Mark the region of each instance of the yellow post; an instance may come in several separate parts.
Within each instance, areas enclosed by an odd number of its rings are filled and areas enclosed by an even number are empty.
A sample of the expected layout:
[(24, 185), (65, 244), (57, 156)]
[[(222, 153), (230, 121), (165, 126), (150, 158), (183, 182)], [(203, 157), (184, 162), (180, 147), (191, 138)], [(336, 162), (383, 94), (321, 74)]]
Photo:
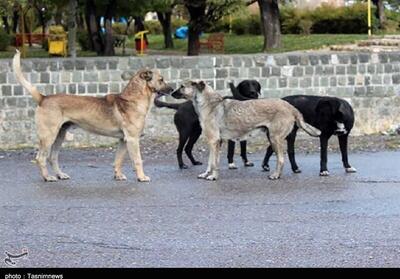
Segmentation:
[(368, 0), (368, 6), (367, 4), (368, 8), (368, 36), (371, 36), (372, 35), (371, 28), (372, 30), (371, 23), (371, 0)]
[(140, 42), (141, 48), (139, 53), (137, 54), (140, 56), (141, 56), (145, 55), (144, 50), (144, 34), (150, 32), (146, 30), (145, 31), (141, 31), (135, 34), (135, 37), (139, 37), (140, 38)]

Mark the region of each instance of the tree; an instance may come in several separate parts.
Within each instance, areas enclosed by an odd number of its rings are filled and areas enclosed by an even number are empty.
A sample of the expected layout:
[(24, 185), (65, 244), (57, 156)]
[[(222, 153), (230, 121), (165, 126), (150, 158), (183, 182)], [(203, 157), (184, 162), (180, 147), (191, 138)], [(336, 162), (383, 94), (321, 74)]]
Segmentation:
[(68, 7), (68, 23), (67, 21), (68, 27), (68, 53), (72, 58), (76, 58), (76, 38), (77, 22), (76, 24), (77, 14), (78, 4), (77, 0), (69, 0)]
[(8, 34), (11, 32), (11, 28), (9, 22), (9, 15), (12, 14), (13, 11), (14, 1), (10, 0), (0, 0), (0, 15), (4, 25), (5, 30)]
[(280, 22), (280, 18), (279, 20), (280, 15), (278, 3), (278, 0), (257, 0), (260, 10), (261, 21), (264, 40), (263, 50), (265, 53), (268, 49), (281, 47), (281, 39)]
[(238, 8), (244, 1), (236, 0), (227, 0), (223, 1), (213, 0), (183, 0), (184, 4), (188, 11), (190, 16), (189, 24), (188, 37), (188, 55), (199, 55), (199, 40), (201, 32), (202, 32), (220, 19), (225, 15), (230, 13), (234, 10)]
[(164, 39), (164, 47), (167, 48), (172, 48), (174, 47), (173, 43), (172, 32), (171, 22), (172, 12), (174, 7), (177, 3), (177, 1), (173, 0), (153, 0), (151, 4), (152, 8), (156, 11), (157, 15), (157, 17), (161, 25), (163, 33)]
[(376, 6), (376, 11), (375, 15), (376, 17), (379, 21), (379, 27), (382, 28), (385, 24), (386, 18), (384, 8), (384, 1), (382, 0), (372, 0), (373, 2)]

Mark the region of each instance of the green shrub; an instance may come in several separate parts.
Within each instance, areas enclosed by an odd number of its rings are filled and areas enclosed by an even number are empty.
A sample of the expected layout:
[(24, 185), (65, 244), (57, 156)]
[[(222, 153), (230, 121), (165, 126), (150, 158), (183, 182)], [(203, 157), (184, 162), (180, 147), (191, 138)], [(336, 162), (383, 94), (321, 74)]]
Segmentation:
[[(325, 33), (336, 34), (348, 34), (367, 33), (368, 29), (366, 12), (367, 8), (365, 3), (358, 3), (348, 7), (335, 7), (324, 4), (313, 10), (302, 10), (296, 9), (290, 6), (281, 8), (280, 18), (282, 29), (282, 33), (287, 34), (289, 33), (294, 34), (304, 33), (309, 27), (310, 22), (313, 22), (310, 31), (313, 33), (321, 34)], [(376, 17), (372, 17), (372, 26), (374, 30), (378, 29)]]
[(248, 34), (259, 35), (261, 34), (261, 26), (260, 19), (259, 15), (249, 15), (251, 16), (244, 17), (240, 17), (233, 20), (232, 21), (232, 32), (238, 35)]
[(125, 35), (127, 27), (126, 23), (118, 22), (116, 22), (112, 24), (112, 29), (114, 34), (123, 35)]
[(145, 30), (147, 30), (151, 33), (149, 34), (162, 34), (162, 27), (159, 21), (157, 20), (149, 20), (151, 21), (146, 21), (144, 22)]
[(312, 30), (313, 22), (312, 20), (308, 19), (301, 19), (299, 22), (300, 34), (306, 35), (310, 35)]
[(87, 31), (81, 29), (77, 31), (76, 37), (78, 42), (80, 46), (83, 51), (87, 51), (90, 50), (90, 46), (89, 35)]
[(384, 23), (382, 27), (383, 31), (386, 33), (396, 33), (399, 29), (399, 21), (395, 21), (390, 19), (387, 19)]
[(8, 47), (11, 43), (11, 37), (4, 29), (0, 28), (0, 51), (6, 51)]
[(172, 31), (175, 32), (175, 30), (179, 27), (183, 26), (187, 26), (188, 24), (189, 23), (185, 20), (177, 18), (178, 19), (173, 19), (171, 23), (172, 27)]

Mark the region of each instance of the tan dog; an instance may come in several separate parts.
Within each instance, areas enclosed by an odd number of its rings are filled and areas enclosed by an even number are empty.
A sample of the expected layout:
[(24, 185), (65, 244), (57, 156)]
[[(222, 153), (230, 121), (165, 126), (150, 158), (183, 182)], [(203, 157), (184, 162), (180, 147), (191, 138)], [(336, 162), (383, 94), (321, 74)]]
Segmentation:
[[(127, 151), (134, 164), (138, 180), (142, 182), (150, 181), (149, 177), (144, 174), (139, 144), (139, 138), (144, 128), (146, 116), (157, 93), (169, 93), (173, 90), (167, 85), (158, 71), (142, 70), (133, 76), (121, 94), (111, 94), (101, 97), (79, 96), (60, 94), (44, 96), (31, 84), (23, 76), (20, 65), (20, 54), (17, 50), (13, 60), (13, 69), (17, 79), (25, 89), (29, 91), (38, 105), (35, 117), (39, 143), (39, 150), (36, 158), (44, 181), (55, 181), (59, 179), (69, 179), (69, 176), (60, 170), (58, 162), (58, 153), (68, 128), (72, 125), (76, 125), (90, 132), (119, 139), (119, 144), (115, 159), (114, 168), (116, 180), (126, 180), (126, 176), (120, 171)], [(46, 164), (47, 157), (57, 177), (49, 175)]]
[(253, 131), (259, 129), (266, 131), (269, 140), (273, 149), (277, 155), (277, 162), (276, 171), (268, 177), (271, 179), (278, 179), (281, 175), (284, 162), (284, 143), (286, 138), (292, 130), (295, 123), (312, 136), (320, 136), (320, 131), (312, 126), (304, 122), (302, 115), (298, 110), (288, 103), (280, 99), (259, 99), (243, 101), (239, 101), (231, 99), (225, 99), (217, 93), (203, 81), (188, 81), (182, 85), (180, 89), (175, 91), (172, 96), (176, 98), (184, 98), (192, 101), (195, 109), (199, 117), (200, 123), (209, 145), (210, 151), (207, 170), (198, 177), (210, 180), (217, 180), (219, 172), (219, 163), (221, 140), (226, 139), (236, 139), (241, 140), (245, 138)]

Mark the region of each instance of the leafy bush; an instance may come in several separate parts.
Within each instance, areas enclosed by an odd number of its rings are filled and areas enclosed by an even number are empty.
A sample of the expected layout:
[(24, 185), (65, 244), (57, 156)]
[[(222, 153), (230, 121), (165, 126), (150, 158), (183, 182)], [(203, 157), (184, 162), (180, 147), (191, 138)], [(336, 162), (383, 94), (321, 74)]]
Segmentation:
[(300, 34), (306, 35), (310, 35), (312, 30), (313, 22), (312, 20), (308, 19), (301, 19), (299, 22)]
[(116, 22), (112, 24), (112, 29), (114, 34), (123, 35), (125, 35), (126, 30), (127, 26), (126, 23), (118, 22)]
[(87, 31), (85, 30), (79, 29), (81, 30), (77, 30), (77, 32), (76, 36), (77, 40), (83, 51), (87, 51), (90, 50), (90, 46), (89, 35)]
[(256, 35), (260, 35), (261, 33), (261, 28), (260, 17), (257, 15), (251, 15), (247, 17), (240, 17), (233, 20), (232, 21), (232, 30), (236, 35), (251, 34)]
[[(313, 22), (310, 31), (314, 33), (349, 34), (366, 33), (367, 31), (366, 3), (358, 3), (348, 7), (335, 7), (324, 4), (313, 10), (300, 10), (289, 6), (282, 8), (280, 16), (282, 28), (282, 33), (288, 33), (297, 34), (304, 33), (309, 27), (310, 22)], [(372, 19), (372, 25), (373, 29), (377, 29), (377, 21), (374, 16)]]
[(149, 34), (162, 34), (162, 27), (159, 21), (157, 20), (149, 20), (151, 21), (146, 21), (144, 22), (145, 30), (147, 30), (151, 33)]
[(4, 29), (0, 28), (0, 51), (6, 51), (8, 47), (11, 43), (11, 37)]

